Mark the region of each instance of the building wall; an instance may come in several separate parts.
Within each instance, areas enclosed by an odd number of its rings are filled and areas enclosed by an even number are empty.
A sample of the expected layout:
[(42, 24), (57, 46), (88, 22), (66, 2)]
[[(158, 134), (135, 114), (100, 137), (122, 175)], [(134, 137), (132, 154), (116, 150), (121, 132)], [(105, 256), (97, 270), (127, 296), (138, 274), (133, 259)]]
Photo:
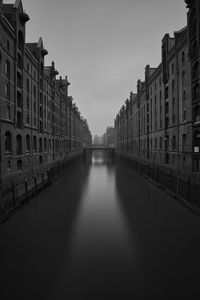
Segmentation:
[(0, 179), (1, 187), (6, 182), (21, 178), (23, 180), (31, 180), (31, 178), (42, 174), (57, 163), (61, 162), (68, 158), (69, 154), (81, 151), (84, 145), (91, 144), (91, 134), (86, 120), (82, 118), (79, 111), (72, 98), (68, 96), (68, 89), (69, 83), (67, 78), (56, 79), (57, 73), (54, 62), (53, 61), (51, 66), (45, 66), (45, 56), (48, 52), (43, 46), (43, 42), (41, 38), (35, 43), (25, 43), (26, 23), (29, 19), (28, 15), (24, 13), (21, 1), (16, 1), (16, 3), (11, 5), (6, 4), (0, 3), (0, 142), (0, 164)]
[[(137, 93), (126, 100), (115, 119), (115, 124), (116, 146), (118, 152), (129, 154), (134, 158), (144, 162), (148, 162), (153, 165), (162, 166), (184, 174), (199, 172), (199, 162), (194, 163), (194, 159), (199, 160), (200, 142), (200, 106), (199, 98), (200, 94), (198, 89), (199, 79), (199, 49), (196, 53), (195, 58), (191, 58), (191, 51), (190, 25), (190, 19), (195, 17), (199, 19), (199, 6), (198, 1), (193, 1), (188, 14), (188, 26), (174, 33), (174, 37), (170, 37), (167, 33), (162, 40), (162, 60), (157, 68), (151, 68), (148, 64), (145, 69), (145, 81), (138, 80), (137, 85)], [(195, 28), (197, 37), (199, 23), (198, 21)], [(195, 93), (193, 85), (197, 86)], [(196, 98), (193, 101), (194, 93)], [(194, 40), (195, 32), (192, 36)], [(197, 137), (195, 142), (195, 134)]]

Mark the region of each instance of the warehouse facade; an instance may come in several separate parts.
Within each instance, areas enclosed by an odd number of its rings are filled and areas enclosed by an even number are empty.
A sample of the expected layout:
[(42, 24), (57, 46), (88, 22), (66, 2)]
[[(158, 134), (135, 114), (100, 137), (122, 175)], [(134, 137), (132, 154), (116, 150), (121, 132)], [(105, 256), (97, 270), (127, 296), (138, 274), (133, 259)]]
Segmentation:
[[(22, 2), (18, 0), (13, 4), (5, 4), (0, 0), (0, 114), (0, 156), (0, 179), (2, 199), (4, 194), (4, 190), (10, 190), (10, 186), (15, 187), (25, 181), (29, 183), (43, 180), (49, 170), (59, 164), (63, 163), (71, 156), (82, 152), (84, 146), (91, 144), (91, 134), (86, 120), (81, 115), (72, 97), (68, 96), (68, 88), (70, 84), (67, 77), (57, 79), (58, 71), (56, 70), (54, 61), (50, 66), (45, 66), (45, 57), (48, 53), (44, 47), (42, 37), (35, 43), (25, 43), (26, 24), (30, 18), (23, 10)], [(0, 205), (4, 208), (6, 200)]]

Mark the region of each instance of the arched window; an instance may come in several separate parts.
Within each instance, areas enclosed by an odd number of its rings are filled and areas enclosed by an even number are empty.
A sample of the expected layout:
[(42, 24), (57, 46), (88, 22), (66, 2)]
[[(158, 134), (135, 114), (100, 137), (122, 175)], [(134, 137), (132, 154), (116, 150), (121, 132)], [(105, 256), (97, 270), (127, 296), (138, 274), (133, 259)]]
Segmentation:
[(29, 152), (30, 152), (30, 135), (26, 135), (26, 151)]
[(36, 151), (37, 151), (37, 139), (35, 135), (33, 138), (33, 150)]
[(198, 104), (196, 107), (195, 105), (194, 112), (194, 122), (200, 122), (200, 107)]
[(172, 137), (172, 150), (175, 150), (176, 148), (176, 138), (174, 134)]
[(182, 139), (182, 150), (185, 151), (186, 151), (186, 134), (183, 134)]
[(8, 104), (6, 107), (6, 119), (10, 120), (11, 118), (11, 112), (10, 107)]
[(39, 152), (42, 152), (42, 138), (39, 138)]
[(42, 164), (43, 163), (43, 159), (41, 155), (39, 158), (39, 163)]
[(18, 128), (22, 129), (23, 125), (22, 113), (18, 111), (17, 114), (17, 128)]
[(12, 136), (10, 132), (9, 131), (5, 133), (5, 154), (11, 154), (12, 152)]
[(20, 91), (17, 91), (17, 106), (21, 108), (22, 106), (22, 96)]
[(51, 149), (51, 139), (49, 139), (49, 149)]
[(10, 78), (10, 64), (8, 60), (6, 60), (5, 65), (5, 74), (7, 78)]
[(22, 170), (22, 160), (20, 159), (18, 160), (17, 161), (17, 171), (18, 171)]
[(22, 155), (22, 139), (21, 135), (17, 135), (16, 140), (16, 154), (18, 155)]

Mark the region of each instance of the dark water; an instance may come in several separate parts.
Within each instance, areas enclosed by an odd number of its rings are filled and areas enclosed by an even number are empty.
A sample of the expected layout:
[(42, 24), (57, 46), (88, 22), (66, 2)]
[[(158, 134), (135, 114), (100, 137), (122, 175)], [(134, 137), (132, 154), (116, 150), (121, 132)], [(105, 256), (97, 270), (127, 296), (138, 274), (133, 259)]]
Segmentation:
[(86, 159), (69, 171), (45, 191), (0, 226), (0, 299), (173, 299), (198, 299), (200, 295), (200, 219), (163, 192), (150, 184), (128, 168), (120, 164), (116, 164), (110, 155), (97, 152), (92, 157), (88, 154)]

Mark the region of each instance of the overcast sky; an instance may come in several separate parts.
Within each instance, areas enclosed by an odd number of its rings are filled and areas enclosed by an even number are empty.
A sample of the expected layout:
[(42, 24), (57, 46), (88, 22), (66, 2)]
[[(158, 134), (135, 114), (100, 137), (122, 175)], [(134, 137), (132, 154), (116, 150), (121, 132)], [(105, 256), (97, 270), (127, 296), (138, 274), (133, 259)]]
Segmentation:
[[(152, 67), (157, 67), (161, 60), (161, 41), (165, 33), (171, 34), (186, 25), (186, 16), (187, 10), (184, 0), (59, 0), (22, 0), (24, 10), (30, 15), (30, 20), (27, 24), (26, 42), (36, 42), (41, 35), (45, 46), (49, 53), (46, 57), (46, 65), (50, 64), (53, 59), (57, 69), (62, 76), (67, 75), (71, 84), (69, 92), (73, 97), (83, 116), (87, 118), (92, 134), (103, 135), (107, 126), (112, 126), (116, 115), (131, 91), (135, 92), (137, 79), (144, 79), (144, 68), (148, 63)], [(4, 3), (12, 3), (15, 1), (4, 0)]]

